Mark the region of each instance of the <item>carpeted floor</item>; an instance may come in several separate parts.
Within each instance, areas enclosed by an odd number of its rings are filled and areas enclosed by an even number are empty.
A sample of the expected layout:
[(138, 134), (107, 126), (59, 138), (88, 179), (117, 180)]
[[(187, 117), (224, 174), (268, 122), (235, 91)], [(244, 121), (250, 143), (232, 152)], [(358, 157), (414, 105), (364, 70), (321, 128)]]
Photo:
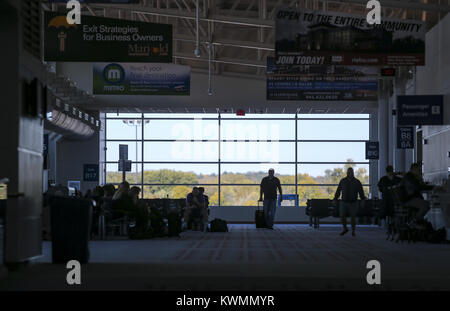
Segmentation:
[[(82, 266), (82, 284), (75, 289), (133, 289), (149, 289), (238, 290), (242, 289), (291, 290), (363, 290), (382, 289), (387, 290), (450, 289), (450, 244), (403, 243), (399, 244), (385, 240), (385, 231), (377, 227), (365, 226), (358, 227), (357, 236), (353, 238), (350, 233), (339, 237), (340, 226), (324, 225), (317, 230), (305, 225), (277, 225), (275, 230), (255, 229), (253, 225), (230, 225), (230, 232), (223, 233), (184, 232), (180, 238), (163, 238), (147, 240), (90, 241), (91, 258), (89, 264)], [(31, 266), (9, 274), (0, 283), (0, 289), (29, 289), (33, 290), (52, 289), (72, 289), (64, 283), (67, 270), (63, 265), (51, 265), (51, 243), (44, 242), (43, 255)], [(369, 286), (366, 281), (367, 261), (376, 259), (381, 263), (381, 286)]]

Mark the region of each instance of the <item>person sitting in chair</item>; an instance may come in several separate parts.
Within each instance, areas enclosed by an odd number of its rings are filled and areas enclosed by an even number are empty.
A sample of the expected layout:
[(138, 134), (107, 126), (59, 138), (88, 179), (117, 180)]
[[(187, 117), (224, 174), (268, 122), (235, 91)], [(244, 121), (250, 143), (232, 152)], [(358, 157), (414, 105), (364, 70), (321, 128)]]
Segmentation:
[(186, 209), (184, 215), (183, 223), (182, 228), (186, 228), (189, 223), (195, 220), (200, 220), (204, 231), (206, 227), (205, 224), (207, 224), (208, 218), (207, 212), (205, 206), (204, 197), (202, 196), (198, 187), (194, 187), (191, 193), (188, 194), (186, 200)]
[(417, 208), (416, 220), (423, 220), (425, 215), (430, 209), (430, 205), (428, 201), (424, 200), (421, 191), (432, 190), (434, 186), (427, 185), (424, 181), (422, 175), (422, 171), (421, 164), (417, 163), (413, 163), (410, 168), (409, 172), (406, 173), (400, 185), (403, 188), (405, 196), (402, 201), (404, 206), (410, 208)]

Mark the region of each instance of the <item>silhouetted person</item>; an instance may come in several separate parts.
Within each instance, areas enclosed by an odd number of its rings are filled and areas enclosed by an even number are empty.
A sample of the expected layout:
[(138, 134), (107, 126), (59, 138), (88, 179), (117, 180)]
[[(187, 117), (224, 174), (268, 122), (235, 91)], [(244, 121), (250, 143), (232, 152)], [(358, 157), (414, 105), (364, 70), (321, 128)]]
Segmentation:
[(393, 198), (392, 188), (397, 185), (402, 181), (402, 178), (398, 177), (394, 172), (392, 165), (388, 165), (386, 168), (386, 175), (381, 178), (378, 183), (378, 188), (382, 195), (382, 208), (381, 219), (388, 217), (394, 217), (395, 206), (394, 197)]
[(347, 225), (347, 217), (351, 216), (352, 235), (355, 236), (356, 222), (356, 217), (358, 209), (358, 203), (357, 198), (359, 193), (361, 200), (365, 200), (365, 196), (361, 182), (354, 176), (354, 171), (351, 167), (347, 169), (347, 176), (340, 181), (333, 200), (338, 200), (342, 192), (342, 200), (340, 203), (340, 214), (343, 227), (343, 231), (339, 235), (343, 235), (348, 232)]
[(421, 192), (428, 190), (432, 190), (434, 187), (426, 184), (423, 179), (422, 175), (422, 171), (421, 164), (417, 163), (413, 163), (410, 168), (409, 172), (406, 173), (401, 183), (404, 190), (405, 196), (403, 205), (406, 207), (410, 207), (417, 208), (418, 212), (416, 215), (416, 220), (422, 220), (430, 208), (429, 202), (424, 199)]
[(205, 203), (203, 195), (202, 196), (198, 187), (193, 187), (192, 192), (187, 195), (186, 200), (186, 208), (183, 219), (183, 223), (182, 228), (186, 227), (188, 223), (195, 219), (200, 218), (203, 227), (203, 231), (206, 231), (206, 226), (208, 219), (207, 211), (205, 207)]
[(200, 194), (203, 198), (204, 205), (207, 211), (207, 212), (209, 216), (209, 196), (205, 194), (204, 195), (205, 191), (204, 187), (199, 187)]
[[(275, 217), (276, 209), (277, 189), (279, 190), (280, 198), (280, 203), (282, 200), (282, 190), (280, 182), (278, 178), (274, 176), (274, 169), (269, 169), (268, 173), (269, 175), (263, 178), (260, 185), (260, 196), (259, 201), (263, 201), (264, 214), (268, 230), (269, 229), (273, 229), (273, 225)], [(264, 195), (264, 202), (263, 199), (263, 193)]]

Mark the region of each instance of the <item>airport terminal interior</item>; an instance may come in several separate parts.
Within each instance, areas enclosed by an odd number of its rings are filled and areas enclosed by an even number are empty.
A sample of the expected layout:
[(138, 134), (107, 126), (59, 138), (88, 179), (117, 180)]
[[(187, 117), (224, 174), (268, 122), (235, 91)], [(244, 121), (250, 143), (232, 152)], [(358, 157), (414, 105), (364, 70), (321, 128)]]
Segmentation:
[[(90, 0), (82, 1), (48, 0), (0, 0), (1, 67), (0, 88), (0, 291), (59, 290), (362, 290), (450, 290), (450, 13), (450, 0), (235, 0)], [(71, 283), (67, 274), (80, 263), (82, 284)]]

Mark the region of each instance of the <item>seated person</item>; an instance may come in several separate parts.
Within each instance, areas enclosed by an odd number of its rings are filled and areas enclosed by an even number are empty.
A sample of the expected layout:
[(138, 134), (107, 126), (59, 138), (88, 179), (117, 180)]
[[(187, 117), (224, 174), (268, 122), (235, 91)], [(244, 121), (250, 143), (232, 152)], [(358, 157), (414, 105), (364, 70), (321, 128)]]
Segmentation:
[(134, 229), (133, 234), (136, 237), (144, 237), (149, 234), (149, 222), (150, 220), (149, 209), (145, 202), (139, 200), (139, 196), (141, 189), (136, 186), (132, 186), (129, 192), (129, 195), (133, 203), (133, 209), (129, 211), (129, 215), (136, 221), (135, 231)]
[(129, 193), (130, 189), (129, 183), (125, 181), (120, 184), (118, 189), (114, 195), (113, 194), (112, 200), (113, 218), (120, 218), (124, 216), (128, 215), (133, 211), (134, 207), (134, 203), (132, 198)]
[(191, 193), (188, 194), (186, 200), (186, 209), (184, 215), (183, 223), (182, 227), (187, 227), (187, 224), (193, 220), (197, 217), (199, 217), (205, 230), (208, 219), (207, 211), (205, 205), (204, 198), (202, 196), (198, 187), (194, 187)]
[(200, 194), (202, 197), (205, 204), (205, 207), (207, 211), (207, 214), (210, 215), (209, 204), (209, 199), (208, 195), (204, 194), (205, 190), (204, 187), (199, 187)]
[(405, 207), (414, 208), (418, 209), (416, 216), (416, 220), (423, 220), (424, 216), (430, 210), (430, 205), (428, 201), (424, 200), (421, 191), (432, 190), (434, 187), (426, 184), (423, 180), (422, 175), (422, 169), (420, 163), (413, 163), (410, 168), (410, 172), (406, 173), (400, 185), (403, 189), (405, 197), (403, 198), (402, 202)]

